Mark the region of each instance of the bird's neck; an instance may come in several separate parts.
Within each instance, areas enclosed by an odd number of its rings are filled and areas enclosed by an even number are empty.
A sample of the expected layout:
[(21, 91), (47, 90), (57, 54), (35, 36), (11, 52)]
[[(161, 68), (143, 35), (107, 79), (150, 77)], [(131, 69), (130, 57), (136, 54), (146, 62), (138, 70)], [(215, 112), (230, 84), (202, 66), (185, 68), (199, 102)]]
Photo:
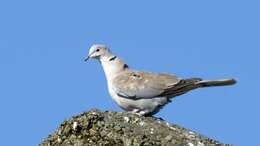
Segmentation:
[(126, 70), (127, 68), (128, 70), (128, 67), (124, 62), (123, 60), (112, 54), (108, 54), (100, 58), (100, 61), (102, 65), (103, 69), (105, 73), (106, 78), (108, 82), (112, 81), (112, 80), (115, 76), (116, 75), (121, 72)]

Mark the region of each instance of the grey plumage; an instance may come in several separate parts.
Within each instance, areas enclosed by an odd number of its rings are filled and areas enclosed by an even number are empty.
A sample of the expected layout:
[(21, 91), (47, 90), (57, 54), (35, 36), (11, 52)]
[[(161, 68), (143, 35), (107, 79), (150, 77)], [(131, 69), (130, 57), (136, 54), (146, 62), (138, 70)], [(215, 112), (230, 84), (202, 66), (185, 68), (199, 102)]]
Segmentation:
[(109, 92), (112, 97), (119, 106), (125, 110), (130, 111), (136, 113), (140, 115), (152, 115), (156, 113), (165, 105), (170, 102), (173, 97), (186, 93), (197, 88), (219, 86), (232, 85), (236, 83), (235, 79), (209, 80), (203, 80), (200, 78), (194, 78), (182, 79), (173, 74), (159, 73), (159, 74), (143, 71), (130, 69), (127, 64), (125, 64), (123, 60), (116, 56), (112, 54), (110, 50), (104, 45), (93, 45), (90, 49), (89, 53), (88, 58), (94, 58), (99, 59), (103, 67), (107, 79)]
[(157, 74), (149, 72), (141, 71), (130, 70), (126, 70), (115, 77), (112, 82), (113, 85), (113, 89), (117, 92), (116, 93), (122, 97), (126, 98), (130, 98), (134, 100), (143, 99), (143, 98), (160, 97), (166, 96), (171, 98), (197, 88), (204, 87), (222, 86), (235, 84), (237, 82), (233, 79), (217, 80), (202, 80), (201, 78), (197, 78), (181, 79), (176, 76), (172, 74)]
[(161, 95), (164, 91), (165, 90), (175, 85), (176, 84), (180, 81), (175, 75), (163, 74), (156, 74), (148, 72), (131, 70), (130, 69), (125, 71), (118, 74), (112, 81), (112, 88), (119, 94), (125, 97), (130, 98), (136, 99), (143, 98), (148, 98), (155, 97)]

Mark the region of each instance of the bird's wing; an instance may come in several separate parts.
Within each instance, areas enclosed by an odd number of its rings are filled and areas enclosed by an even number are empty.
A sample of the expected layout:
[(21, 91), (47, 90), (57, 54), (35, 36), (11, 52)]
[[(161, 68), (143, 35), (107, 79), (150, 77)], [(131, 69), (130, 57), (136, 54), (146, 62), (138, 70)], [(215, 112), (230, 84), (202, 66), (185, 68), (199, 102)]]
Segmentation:
[(148, 72), (140, 71), (129, 70), (121, 73), (115, 76), (115, 77), (112, 81), (112, 89), (120, 96), (126, 98), (136, 99), (157, 97), (162, 94), (166, 90), (173, 87), (175, 85), (181, 80), (174, 75), (166, 74), (156, 74)]

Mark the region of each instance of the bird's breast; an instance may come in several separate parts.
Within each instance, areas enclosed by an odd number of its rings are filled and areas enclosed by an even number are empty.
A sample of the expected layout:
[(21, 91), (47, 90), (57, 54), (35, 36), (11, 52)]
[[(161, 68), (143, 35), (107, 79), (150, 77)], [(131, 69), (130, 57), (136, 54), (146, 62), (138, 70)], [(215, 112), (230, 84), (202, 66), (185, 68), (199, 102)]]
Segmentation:
[(133, 100), (128, 99), (118, 96), (116, 92), (112, 89), (111, 84), (110, 86), (108, 82), (108, 89), (109, 93), (112, 98), (119, 106), (125, 110), (130, 111), (136, 108)]

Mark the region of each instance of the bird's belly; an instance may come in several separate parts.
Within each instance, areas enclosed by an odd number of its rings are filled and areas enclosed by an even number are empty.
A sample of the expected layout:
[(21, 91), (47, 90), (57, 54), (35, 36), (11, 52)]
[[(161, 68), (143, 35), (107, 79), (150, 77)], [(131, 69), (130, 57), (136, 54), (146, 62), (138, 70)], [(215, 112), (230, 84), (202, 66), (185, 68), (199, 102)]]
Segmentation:
[(118, 96), (113, 90), (109, 89), (109, 92), (115, 102), (123, 109), (127, 111), (140, 110), (145, 110), (152, 111), (161, 106), (167, 103), (168, 101), (167, 97), (155, 97), (151, 98), (143, 99), (134, 100)]

